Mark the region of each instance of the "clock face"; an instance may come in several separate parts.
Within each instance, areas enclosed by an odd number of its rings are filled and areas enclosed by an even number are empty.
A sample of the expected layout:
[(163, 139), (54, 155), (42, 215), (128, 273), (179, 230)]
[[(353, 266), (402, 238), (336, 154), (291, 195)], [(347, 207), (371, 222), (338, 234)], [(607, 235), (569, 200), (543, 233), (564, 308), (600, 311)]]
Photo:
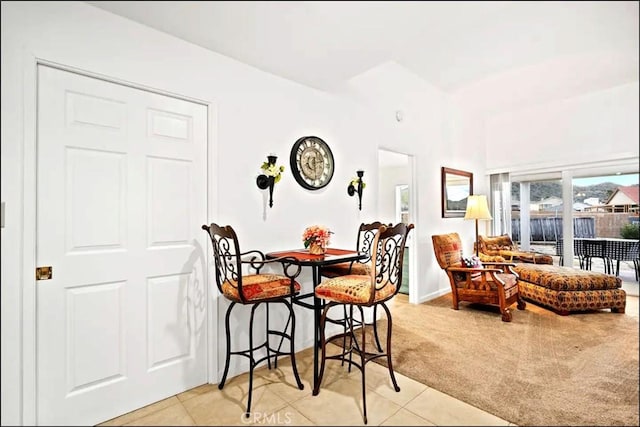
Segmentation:
[(299, 184), (306, 189), (315, 190), (325, 187), (331, 181), (334, 171), (334, 161), (332, 153), (327, 144), (320, 138), (313, 136), (309, 136), (298, 139), (292, 148), (290, 158), (290, 164), (294, 177)]

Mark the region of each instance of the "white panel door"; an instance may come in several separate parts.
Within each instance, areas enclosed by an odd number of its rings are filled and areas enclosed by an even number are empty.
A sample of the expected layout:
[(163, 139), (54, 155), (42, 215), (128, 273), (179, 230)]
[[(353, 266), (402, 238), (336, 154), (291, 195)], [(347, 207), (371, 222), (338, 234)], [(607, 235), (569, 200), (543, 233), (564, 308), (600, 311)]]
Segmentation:
[(207, 382), (205, 257), (206, 235), (199, 226), (207, 222), (206, 209), (207, 110), (206, 106), (44, 66), (38, 66), (37, 233), (37, 266), (52, 266), (52, 279), (37, 281), (37, 419), (39, 425), (93, 425)]

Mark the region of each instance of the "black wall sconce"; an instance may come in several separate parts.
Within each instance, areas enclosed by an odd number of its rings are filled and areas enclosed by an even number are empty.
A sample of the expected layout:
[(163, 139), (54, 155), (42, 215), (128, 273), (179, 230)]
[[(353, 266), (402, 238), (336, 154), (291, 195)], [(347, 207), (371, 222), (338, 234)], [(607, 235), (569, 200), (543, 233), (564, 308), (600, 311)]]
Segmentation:
[(363, 190), (366, 184), (363, 182), (362, 178), (364, 174), (364, 171), (358, 169), (357, 174), (358, 178), (351, 181), (347, 189), (348, 195), (351, 196), (358, 195), (359, 205), (359, 211), (362, 207), (362, 196)]
[(273, 207), (273, 193), (274, 185), (276, 181), (276, 177), (280, 177), (281, 170), (276, 168), (275, 165), (277, 158), (278, 157), (272, 154), (267, 157), (267, 162), (263, 163), (261, 169), (266, 172), (258, 176), (256, 181), (258, 188), (263, 190), (269, 188), (269, 207)]

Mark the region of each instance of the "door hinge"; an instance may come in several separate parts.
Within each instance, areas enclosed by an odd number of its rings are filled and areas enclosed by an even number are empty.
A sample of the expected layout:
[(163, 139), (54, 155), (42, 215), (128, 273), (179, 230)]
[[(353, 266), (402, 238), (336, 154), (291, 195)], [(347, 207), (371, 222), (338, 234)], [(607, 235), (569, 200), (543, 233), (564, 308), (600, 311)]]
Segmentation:
[(36, 280), (50, 280), (52, 277), (52, 267), (50, 266), (46, 266), (42, 267), (37, 267), (36, 270)]

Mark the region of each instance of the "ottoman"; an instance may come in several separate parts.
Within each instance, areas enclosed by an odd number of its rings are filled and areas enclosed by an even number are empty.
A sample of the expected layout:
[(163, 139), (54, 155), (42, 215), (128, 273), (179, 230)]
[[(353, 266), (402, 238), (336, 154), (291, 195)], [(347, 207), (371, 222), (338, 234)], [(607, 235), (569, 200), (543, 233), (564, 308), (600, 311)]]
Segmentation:
[(610, 308), (613, 313), (624, 313), (626, 304), (626, 293), (621, 288), (622, 283), (620, 278), (615, 276), (586, 270), (580, 270), (569, 267), (541, 264), (525, 264), (517, 263), (513, 269), (519, 274), (518, 286), (521, 297), (552, 309), (558, 314), (566, 315), (571, 312), (604, 309)]

